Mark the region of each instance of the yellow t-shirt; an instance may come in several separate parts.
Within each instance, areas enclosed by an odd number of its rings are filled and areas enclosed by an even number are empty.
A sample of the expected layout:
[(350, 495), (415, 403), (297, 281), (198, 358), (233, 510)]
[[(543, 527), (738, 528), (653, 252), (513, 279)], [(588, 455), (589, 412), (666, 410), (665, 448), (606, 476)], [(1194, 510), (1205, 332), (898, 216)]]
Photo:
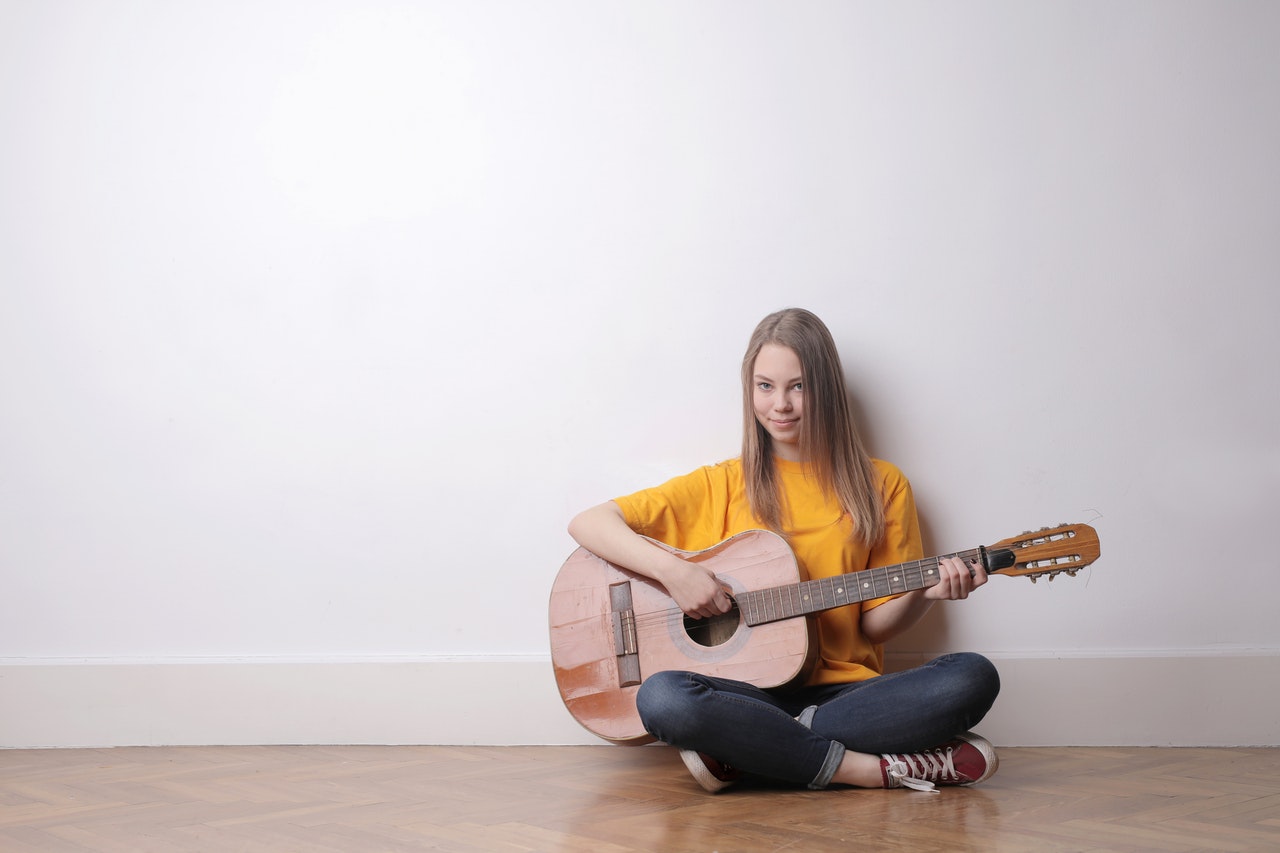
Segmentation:
[[(897, 467), (880, 460), (873, 460), (885, 506), (886, 536), (870, 550), (852, 536), (852, 520), (807, 472), (806, 465), (775, 459), (785, 495), (785, 535), (807, 580), (921, 559), (923, 552), (916, 509), (909, 481)], [(683, 551), (705, 550), (734, 534), (765, 527), (752, 513), (747, 498), (740, 458), (698, 469), (653, 488), (615, 499), (631, 529)], [(842, 683), (862, 680), (883, 673), (883, 648), (868, 641), (859, 628), (861, 614), (893, 598), (886, 597), (817, 613), (821, 658), (809, 684)]]

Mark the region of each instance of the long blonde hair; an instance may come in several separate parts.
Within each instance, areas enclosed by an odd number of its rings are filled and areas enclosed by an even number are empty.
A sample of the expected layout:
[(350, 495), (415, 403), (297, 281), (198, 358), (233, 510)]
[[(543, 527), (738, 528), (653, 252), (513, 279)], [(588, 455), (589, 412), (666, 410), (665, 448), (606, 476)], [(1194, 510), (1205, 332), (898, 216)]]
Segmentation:
[(870, 548), (880, 541), (885, 531), (884, 507), (873, 466), (856, 428), (839, 356), (828, 327), (814, 313), (794, 307), (771, 314), (759, 323), (750, 340), (742, 364), (744, 430), (742, 458), (748, 500), (755, 515), (775, 531), (783, 531), (784, 498), (779, 487), (771, 437), (756, 418), (753, 401), (755, 361), (763, 346), (770, 343), (787, 347), (798, 356), (802, 369), (804, 406), (798, 450), (826, 492), (834, 496), (853, 522), (853, 535)]

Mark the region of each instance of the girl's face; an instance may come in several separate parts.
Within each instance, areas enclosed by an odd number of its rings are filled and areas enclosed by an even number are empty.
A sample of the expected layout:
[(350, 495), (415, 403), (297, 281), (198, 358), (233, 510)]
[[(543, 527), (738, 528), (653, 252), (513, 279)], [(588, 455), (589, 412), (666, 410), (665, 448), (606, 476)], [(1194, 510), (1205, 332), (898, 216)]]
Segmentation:
[(778, 457), (792, 461), (800, 461), (800, 429), (803, 412), (803, 372), (799, 358), (791, 348), (769, 342), (762, 347), (755, 360), (753, 371), (753, 402), (756, 418), (772, 438), (774, 452)]

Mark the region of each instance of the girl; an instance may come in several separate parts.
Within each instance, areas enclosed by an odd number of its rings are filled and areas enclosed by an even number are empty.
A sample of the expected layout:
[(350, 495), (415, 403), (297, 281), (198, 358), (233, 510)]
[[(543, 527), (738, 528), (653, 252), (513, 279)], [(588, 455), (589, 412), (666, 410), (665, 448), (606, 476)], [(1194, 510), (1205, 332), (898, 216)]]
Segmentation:
[[(587, 509), (572, 520), (568, 531), (579, 544), (608, 561), (658, 581), (685, 614), (700, 619), (729, 611), (728, 592), (709, 570), (653, 545), (646, 536), (686, 551), (700, 551), (745, 530), (767, 528), (785, 536), (807, 578), (814, 579), (919, 559), (924, 555), (910, 483), (894, 465), (869, 457), (855, 429), (839, 357), (829, 330), (816, 315), (799, 308), (766, 316), (753, 333), (742, 364), (744, 434), (741, 458), (702, 468), (658, 486)], [(719, 791), (745, 773), (820, 789), (832, 784), (935, 790), (935, 785), (979, 783), (995, 772), (998, 761), (989, 742), (967, 731), (988, 712), (1000, 687), (991, 662), (976, 654), (949, 654), (916, 669), (884, 676), (882, 645), (917, 622), (936, 600), (963, 599), (988, 580), (982, 566), (951, 558), (941, 560), (940, 582), (929, 588), (825, 611), (817, 616), (820, 661), (806, 685), (791, 691), (768, 691), (746, 683), (680, 671), (657, 672), (644, 680), (637, 694), (637, 709), (648, 733), (676, 747), (695, 778), (706, 790)]]

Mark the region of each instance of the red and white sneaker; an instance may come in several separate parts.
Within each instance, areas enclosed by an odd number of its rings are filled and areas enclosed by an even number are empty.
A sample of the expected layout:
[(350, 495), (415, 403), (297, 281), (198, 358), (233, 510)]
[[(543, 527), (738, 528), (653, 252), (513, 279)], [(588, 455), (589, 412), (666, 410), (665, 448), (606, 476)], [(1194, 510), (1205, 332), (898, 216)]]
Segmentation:
[(907, 787), (922, 791), (936, 792), (936, 785), (969, 785), (984, 781), (996, 772), (999, 763), (993, 747), (987, 740), (972, 733), (966, 733), (938, 747), (916, 753), (882, 755), (881, 770), (885, 788)]
[(713, 793), (717, 792), (731, 785), (741, 777), (740, 772), (733, 768), (705, 754), (692, 750), (681, 749), (679, 754), (696, 781), (706, 790)]

